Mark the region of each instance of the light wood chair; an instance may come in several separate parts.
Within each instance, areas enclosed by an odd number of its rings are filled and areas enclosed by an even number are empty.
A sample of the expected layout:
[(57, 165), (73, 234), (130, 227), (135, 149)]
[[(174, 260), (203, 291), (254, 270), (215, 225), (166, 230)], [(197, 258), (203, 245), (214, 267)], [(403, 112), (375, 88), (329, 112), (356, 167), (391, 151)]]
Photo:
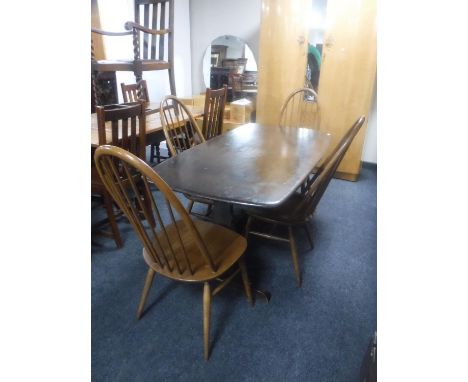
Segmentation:
[[(121, 104), (102, 106), (97, 106), (96, 111), (98, 126), (99, 145), (104, 145), (110, 143), (124, 148), (144, 159), (145, 155), (145, 139), (146, 125), (145, 108), (143, 102), (137, 102), (136, 104), (130, 105)], [(116, 220), (116, 216), (111, 199), (98, 174), (94, 162), (92, 162), (91, 169), (91, 191), (92, 195), (98, 195), (102, 197), (107, 214), (107, 219), (111, 228), (111, 233), (96, 230), (105, 222), (101, 221), (95, 224), (93, 228), (93, 232), (113, 238), (118, 248), (122, 247), (123, 244)], [(106, 129), (106, 122), (111, 122), (110, 130)]]
[(227, 94), (227, 85), (225, 85), (221, 88), (216, 90), (208, 88), (206, 89), (203, 124), (202, 127), (202, 132), (206, 140), (210, 139), (221, 134), (222, 131), (224, 112)]
[[(249, 303), (253, 303), (251, 290), (243, 256), (248, 243), (244, 237), (224, 227), (205, 221), (192, 219), (172, 190), (156, 172), (143, 161), (134, 155), (120, 148), (112, 146), (100, 146), (95, 153), (95, 160), (98, 172), (107, 190), (129, 220), (143, 245), (143, 257), (149, 268), (137, 312), (137, 318), (141, 318), (149, 291), (156, 273), (174, 280), (186, 282), (203, 283), (203, 317), (204, 339), (204, 358), (209, 359), (209, 340), (211, 297), (215, 295), (239, 273), (242, 277), (245, 292)], [(223, 275), (228, 275), (214, 290), (210, 284)], [(163, 198), (155, 200), (153, 191), (159, 190)], [(143, 201), (150, 194), (150, 208), (146, 208)], [(143, 184), (147, 194), (142, 194), (142, 188), (136, 185), (137, 180)], [(143, 211), (145, 222), (140, 211)]]
[[(176, 156), (177, 154), (205, 141), (203, 134), (192, 114), (182, 102), (177, 97), (171, 96), (166, 96), (161, 103), (160, 108), (160, 113), (162, 125), (166, 139), (166, 143), (172, 156)], [(193, 214), (200, 217), (208, 217), (213, 209), (214, 201), (207, 199), (184, 194), (190, 201), (188, 209), (189, 213)], [(195, 202), (207, 205), (207, 212), (203, 215), (192, 211)]]
[[(293, 233), (293, 228), (298, 226), (304, 228), (311, 246), (313, 249), (313, 239), (308, 224), (315, 210), (335, 172), (355, 137), (364, 123), (365, 117), (361, 116), (351, 127), (323, 162), (314, 176), (308, 183), (303, 193), (293, 193), (291, 197), (278, 207), (274, 208), (264, 209), (256, 208), (246, 209), (247, 214), (249, 215), (245, 229), (246, 238), (250, 234), (269, 239), (289, 243), (290, 247), (296, 279), (298, 286), (301, 286), (301, 277), (297, 252), (296, 244)], [(279, 236), (261, 231), (252, 231), (251, 226), (254, 221), (261, 222), (263, 227), (267, 223), (277, 226), (287, 227), (288, 233), (287, 237)]]
[(317, 94), (313, 89), (307, 88), (302, 88), (293, 91), (286, 99), (281, 108), (278, 121), (279, 126), (300, 127), (307, 127), (315, 129), (319, 129), (320, 125), (320, 113)]

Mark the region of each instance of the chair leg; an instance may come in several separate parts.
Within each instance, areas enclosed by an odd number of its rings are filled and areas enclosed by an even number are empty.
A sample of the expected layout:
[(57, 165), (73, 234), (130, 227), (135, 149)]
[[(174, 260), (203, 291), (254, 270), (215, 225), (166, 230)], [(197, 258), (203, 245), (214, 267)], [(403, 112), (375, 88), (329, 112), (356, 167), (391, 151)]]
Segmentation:
[(142, 294), (138, 308), (137, 315), (137, 316), (138, 321), (141, 317), (144, 309), (145, 303), (155, 275), (155, 271), (151, 268), (149, 268), (148, 271), (145, 282)]
[(203, 316), (204, 338), (204, 356), (205, 360), (209, 360), (209, 338), (210, 322), (211, 300), (211, 292), (209, 282), (204, 282), (203, 305)]
[(296, 280), (299, 287), (301, 286), (301, 278), (299, 266), (297, 250), (292, 227), (291, 225), (288, 226), (289, 238), (290, 246), (294, 269), (295, 270)]
[(152, 143), (150, 146), (150, 162), (152, 163), (154, 162), (155, 154), (155, 147)]
[(247, 221), (246, 224), (245, 229), (245, 233), (244, 235), (247, 240), (248, 236), (249, 233), (252, 220), (252, 218), (253, 217), (249, 216)]
[(108, 194), (106, 190), (103, 194), (104, 203), (107, 213), (109, 221), (113, 234), (114, 240), (118, 248), (119, 248), (123, 247), (123, 243), (121, 238), (119, 229), (117, 225), (114, 213), (112, 202), (112, 200), (109, 194)]
[(308, 225), (306, 221), (303, 226), (306, 232), (311, 248), (312, 249), (314, 248), (314, 244), (312, 236), (312, 234)]
[(189, 205), (187, 209), (189, 214), (191, 213), (194, 203), (194, 201), (192, 200), (190, 200)]
[(241, 257), (238, 262), (238, 263), (240, 270), (245, 291), (249, 304), (253, 306), (253, 301), (250, 283), (249, 281), (248, 274), (246, 269), (245, 262), (243, 257)]
[(208, 206), (207, 211), (205, 216), (207, 217), (211, 214), (213, 206), (211, 205), (213, 204), (208, 204)]
[(156, 153), (157, 163), (161, 163), (160, 147), (160, 143), (158, 142), (159, 143), (155, 144), (156, 149)]

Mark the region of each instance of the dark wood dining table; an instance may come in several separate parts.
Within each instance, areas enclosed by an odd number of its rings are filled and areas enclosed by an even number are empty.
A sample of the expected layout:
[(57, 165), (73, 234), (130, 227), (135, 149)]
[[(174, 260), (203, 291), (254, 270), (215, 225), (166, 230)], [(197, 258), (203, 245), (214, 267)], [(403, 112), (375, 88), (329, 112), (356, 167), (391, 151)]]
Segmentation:
[(183, 152), (155, 166), (155, 170), (174, 190), (188, 194), (228, 203), (265, 207), (273, 207), (282, 203), (300, 186), (326, 153), (331, 139), (330, 134), (307, 128), (270, 126), (257, 123), (248, 123)]

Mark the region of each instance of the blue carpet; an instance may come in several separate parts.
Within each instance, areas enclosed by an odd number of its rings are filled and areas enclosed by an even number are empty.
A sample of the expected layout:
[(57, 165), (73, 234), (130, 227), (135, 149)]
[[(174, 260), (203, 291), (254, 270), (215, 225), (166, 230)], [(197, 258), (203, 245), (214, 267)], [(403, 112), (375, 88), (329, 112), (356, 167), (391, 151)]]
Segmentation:
[[(211, 358), (207, 363), (203, 358), (202, 285), (184, 284), (156, 276), (148, 298), (146, 310), (141, 320), (136, 321), (136, 312), (147, 269), (141, 254), (141, 244), (124, 218), (119, 223), (125, 247), (117, 251), (113, 241), (106, 238), (97, 239), (99, 245), (92, 245), (92, 381), (359, 381), (360, 368), (369, 341), (376, 327), (376, 166), (364, 165), (358, 182), (332, 180), (312, 220), (315, 248), (311, 252), (305, 233), (299, 229), (296, 235), (303, 281), (302, 288), (297, 288), (288, 245), (250, 236), (246, 259), (249, 273), (253, 286), (270, 291), (272, 296), (269, 303), (257, 296), (254, 308), (248, 304), (241, 288), (227, 288), (212, 299)], [(219, 205), (215, 212), (217, 221), (230, 222), (228, 206)], [(102, 211), (98, 208), (93, 210), (93, 219), (97, 219)]]

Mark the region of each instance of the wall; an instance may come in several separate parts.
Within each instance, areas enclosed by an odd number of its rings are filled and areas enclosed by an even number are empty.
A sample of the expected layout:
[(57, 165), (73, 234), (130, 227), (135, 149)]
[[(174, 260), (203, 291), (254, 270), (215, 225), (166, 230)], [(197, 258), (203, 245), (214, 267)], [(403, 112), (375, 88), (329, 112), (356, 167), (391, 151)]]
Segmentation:
[(368, 123), (362, 156), (362, 161), (373, 163), (377, 163), (377, 82), (374, 91), (373, 99), (371, 109), (369, 113), (368, 119)]
[[(190, 15), (189, 0), (175, 0), (174, 16), (175, 20), (174, 60), (176, 89), (177, 95), (181, 97), (192, 95), (190, 32)], [(98, 0), (101, 20), (101, 26), (103, 30), (112, 31), (124, 31), (124, 22), (134, 19), (133, 0)], [(157, 102), (163, 99), (164, 96), (170, 94), (170, 89), (167, 71), (149, 71), (143, 73), (143, 77), (147, 82), (150, 100)], [(105, 37), (106, 59), (128, 58), (133, 59), (133, 47), (131, 37)], [(135, 78), (133, 72), (117, 72), (117, 83), (135, 83)], [(122, 96), (119, 89), (119, 102), (123, 102)]]
[(258, 59), (258, 53), (260, 22), (260, 18), (261, 0), (219, 0), (215, 1), (211, 0), (192, 0), (190, 3), (190, 15), (192, 59), (192, 85), (193, 93), (196, 94), (205, 91), (205, 85), (203, 79), (203, 57), (206, 49), (215, 38), (224, 35), (231, 35), (239, 37), (249, 45), (253, 52), (257, 61)]

